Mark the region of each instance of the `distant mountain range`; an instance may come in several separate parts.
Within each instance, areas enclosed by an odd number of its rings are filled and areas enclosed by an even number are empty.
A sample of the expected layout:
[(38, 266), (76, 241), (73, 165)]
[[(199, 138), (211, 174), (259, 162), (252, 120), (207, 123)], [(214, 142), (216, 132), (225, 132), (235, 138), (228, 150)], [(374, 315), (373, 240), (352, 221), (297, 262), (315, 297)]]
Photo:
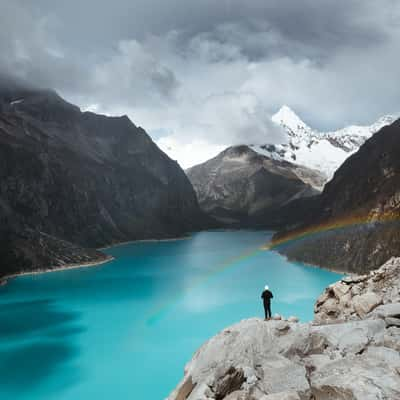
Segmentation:
[(287, 106), (283, 106), (277, 113), (272, 116), (273, 122), (283, 127), (287, 134), (287, 142), (280, 144), (272, 144), (250, 145), (251, 148), (261, 154), (276, 160), (284, 160), (301, 165), (320, 172), (325, 176), (324, 183), (329, 180), (337, 169), (351, 154), (355, 153), (364, 142), (380, 129), (384, 126), (391, 124), (397, 117), (390, 115), (384, 116), (370, 126), (362, 126), (352, 125), (336, 131), (328, 132), (321, 132), (313, 129), (305, 123)]
[[(400, 256), (400, 120), (392, 122), (395, 117), (387, 116), (368, 127), (350, 127), (334, 132), (318, 133), (307, 126), (288, 107), (284, 107), (272, 118), (286, 130), (289, 143), (278, 146), (234, 146), (227, 149), (214, 158), (186, 171), (196, 191), (200, 205), (205, 212), (223, 222), (236, 223), (242, 227), (260, 227), (279, 230), (275, 237), (276, 243), (285, 242), (277, 249), (293, 259), (322, 266), (327, 265), (338, 270), (364, 272), (378, 267), (392, 256)], [(334, 171), (334, 166), (339, 166), (330, 182), (325, 185), (325, 181)], [(324, 175), (306, 165), (321, 168)], [(315, 188), (324, 188), (321, 195)], [(298, 236), (302, 239), (291, 240)]]
[(257, 222), (258, 218), (268, 210), (277, 209), (300, 197), (312, 196), (318, 193), (312, 184), (319, 186), (322, 177), (316, 172), (283, 160), (275, 160), (259, 154), (246, 145), (230, 147), (215, 157), (202, 164), (190, 168), (186, 172), (196, 192), (201, 208), (217, 220), (230, 224), (240, 224), (240, 226), (254, 226)]
[[(215, 157), (203, 163), (190, 168), (186, 172), (196, 192), (200, 205), (204, 211), (221, 221), (249, 226), (267, 225), (271, 219), (275, 222), (275, 211), (296, 199), (317, 194), (332, 176), (336, 170), (346, 159), (357, 151), (364, 142), (380, 129), (394, 121), (394, 116), (385, 116), (370, 126), (350, 126), (334, 132), (319, 132), (312, 129), (307, 125), (287, 106), (283, 106), (271, 119), (285, 130), (287, 142), (279, 145), (242, 145), (230, 147)], [(276, 224), (271, 222), (271, 226), (279, 226), (285, 219), (278, 219)]]

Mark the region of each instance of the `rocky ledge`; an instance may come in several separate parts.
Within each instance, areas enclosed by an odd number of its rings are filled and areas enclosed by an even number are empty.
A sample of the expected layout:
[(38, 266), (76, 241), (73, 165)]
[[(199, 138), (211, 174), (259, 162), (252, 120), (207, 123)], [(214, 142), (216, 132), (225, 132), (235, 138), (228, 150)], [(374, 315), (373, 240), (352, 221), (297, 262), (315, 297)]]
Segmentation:
[[(316, 322), (321, 322), (334, 321), (339, 319), (344, 320), (355, 320), (368, 317), (374, 317), (383, 309), (388, 309), (395, 306), (381, 306), (393, 303), (400, 303), (400, 258), (393, 258), (376, 270), (364, 275), (353, 275), (345, 277), (340, 281), (327, 287), (324, 292), (318, 299), (315, 305), (314, 313)], [(397, 314), (400, 314), (400, 307)], [(372, 315), (368, 315), (373, 311)]]
[(265, 321), (255, 318), (242, 321), (224, 330), (203, 345), (186, 366), (183, 379), (167, 400), (341, 400), (400, 399), (400, 300), (399, 296), (400, 274), (400, 258), (391, 260), (378, 270), (367, 275), (348, 277), (327, 289), (317, 302), (315, 322), (309, 323), (297, 323), (294, 319)]

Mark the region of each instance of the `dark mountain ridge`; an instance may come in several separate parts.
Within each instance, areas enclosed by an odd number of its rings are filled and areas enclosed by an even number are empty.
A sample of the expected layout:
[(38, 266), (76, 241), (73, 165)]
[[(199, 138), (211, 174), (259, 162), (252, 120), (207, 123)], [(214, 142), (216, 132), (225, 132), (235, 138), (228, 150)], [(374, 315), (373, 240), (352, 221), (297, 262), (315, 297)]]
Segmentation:
[[(349, 158), (336, 172), (332, 180), (326, 185), (322, 194), (311, 201), (295, 202), (285, 209), (280, 217), (282, 226), (286, 224), (286, 228), (277, 233), (274, 238), (277, 243), (300, 235), (304, 237), (281, 246), (279, 251), (294, 259), (346, 271), (362, 272), (376, 268), (391, 257), (400, 256), (400, 119), (383, 128), (361, 146), (360, 150)], [(331, 229), (317, 234), (307, 235), (308, 232), (322, 230), (332, 225), (336, 225), (336, 229)]]
[(157, 147), (143, 129), (134, 125), (126, 116), (110, 117), (89, 112), (81, 112), (79, 108), (65, 101), (53, 91), (26, 88), (10, 83), (0, 88), (0, 239), (0, 276), (19, 271), (40, 269), (72, 263), (87, 262), (105, 258), (103, 254), (89, 249), (127, 240), (173, 237), (205, 227), (208, 221), (199, 208), (195, 193), (188, 179), (180, 167)]

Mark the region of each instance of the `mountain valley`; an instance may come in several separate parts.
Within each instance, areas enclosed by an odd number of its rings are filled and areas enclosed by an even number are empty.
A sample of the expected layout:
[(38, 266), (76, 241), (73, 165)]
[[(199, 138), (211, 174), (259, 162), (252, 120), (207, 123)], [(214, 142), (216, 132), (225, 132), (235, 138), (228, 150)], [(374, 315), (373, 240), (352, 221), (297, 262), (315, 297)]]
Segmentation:
[(193, 188), (181, 168), (158, 148), (143, 129), (134, 125), (127, 117), (109, 117), (88, 112), (81, 112), (79, 108), (65, 101), (55, 91), (27, 88), (15, 83), (2, 87), (0, 93), (0, 259), (0, 276), (26, 271), (40, 270), (96, 261), (103, 261), (108, 257), (92, 248), (130, 240), (173, 237), (207, 226), (207, 219), (200, 210)]

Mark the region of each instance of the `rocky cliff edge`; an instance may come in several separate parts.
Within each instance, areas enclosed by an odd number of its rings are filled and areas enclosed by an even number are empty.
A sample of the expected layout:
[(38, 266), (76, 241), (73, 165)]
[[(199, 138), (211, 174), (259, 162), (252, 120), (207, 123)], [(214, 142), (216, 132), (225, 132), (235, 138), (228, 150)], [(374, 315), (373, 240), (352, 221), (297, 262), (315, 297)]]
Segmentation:
[(347, 277), (327, 288), (315, 304), (315, 321), (308, 323), (297, 323), (295, 319), (266, 321), (256, 318), (245, 320), (225, 329), (202, 346), (186, 366), (183, 379), (167, 400), (353, 400), (400, 399), (400, 258), (393, 258), (378, 270), (366, 275)]

